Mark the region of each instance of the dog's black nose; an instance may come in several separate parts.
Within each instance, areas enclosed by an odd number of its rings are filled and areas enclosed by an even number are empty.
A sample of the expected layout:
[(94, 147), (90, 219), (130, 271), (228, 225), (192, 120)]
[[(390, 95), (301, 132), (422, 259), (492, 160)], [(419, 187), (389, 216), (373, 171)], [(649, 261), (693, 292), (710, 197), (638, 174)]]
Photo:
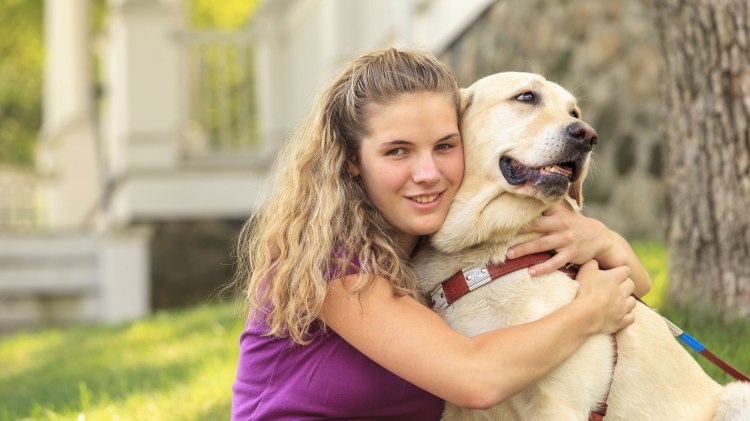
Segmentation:
[(566, 130), (566, 135), (568, 140), (578, 145), (587, 151), (591, 151), (594, 145), (598, 144), (598, 136), (596, 132), (592, 127), (585, 123), (580, 122), (576, 122), (569, 125)]

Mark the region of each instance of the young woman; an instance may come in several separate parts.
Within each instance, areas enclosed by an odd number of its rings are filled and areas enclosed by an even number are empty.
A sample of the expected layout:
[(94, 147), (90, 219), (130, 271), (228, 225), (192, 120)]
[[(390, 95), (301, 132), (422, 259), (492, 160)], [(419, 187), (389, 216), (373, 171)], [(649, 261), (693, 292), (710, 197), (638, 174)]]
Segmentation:
[[(514, 247), (515, 257), (553, 247), (566, 259), (533, 268), (540, 274), (556, 269), (567, 261), (584, 263), (578, 276), (580, 291), (571, 304), (536, 322), (471, 337), (458, 334), (423, 304), (415, 289), (415, 276), (408, 261), (420, 238), (435, 232), (442, 224), (463, 176), (463, 151), (458, 126), (458, 88), (451, 71), (428, 53), (387, 49), (364, 54), (350, 63), (325, 91), (305, 121), (279, 155), (274, 192), (262, 210), (244, 226), (240, 252), (240, 277), (245, 283), (250, 316), (241, 338), (239, 365), (233, 392), (232, 418), (236, 420), (299, 419), (439, 419), (446, 399), (460, 406), (484, 408), (505, 400), (567, 359), (593, 334), (614, 332), (632, 323), (634, 278), (641, 294), (651, 286), (647, 275), (626, 242), (598, 222), (558, 206), (531, 224), (530, 229), (547, 233), (542, 240)], [(584, 226), (580, 235), (572, 228)]]

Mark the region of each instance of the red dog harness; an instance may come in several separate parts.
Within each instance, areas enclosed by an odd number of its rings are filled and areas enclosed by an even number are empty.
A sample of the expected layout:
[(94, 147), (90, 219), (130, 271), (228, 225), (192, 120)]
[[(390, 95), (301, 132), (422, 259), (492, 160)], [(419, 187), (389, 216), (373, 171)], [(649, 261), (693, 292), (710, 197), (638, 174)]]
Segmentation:
[[(546, 261), (554, 256), (551, 252), (531, 254), (514, 259), (508, 259), (503, 263), (495, 265), (475, 265), (458, 272), (443, 282), (430, 293), (429, 300), (433, 308), (440, 310), (448, 307), (460, 298), (472, 291), (486, 284), (503, 276)], [(608, 409), (607, 403), (618, 355), (618, 350), (616, 337), (613, 333), (612, 338), (614, 351), (612, 373), (607, 391), (602, 402), (600, 402), (595, 410), (590, 413), (588, 421), (602, 421)], [(578, 268), (574, 264), (559, 269), (573, 279), (577, 276)]]

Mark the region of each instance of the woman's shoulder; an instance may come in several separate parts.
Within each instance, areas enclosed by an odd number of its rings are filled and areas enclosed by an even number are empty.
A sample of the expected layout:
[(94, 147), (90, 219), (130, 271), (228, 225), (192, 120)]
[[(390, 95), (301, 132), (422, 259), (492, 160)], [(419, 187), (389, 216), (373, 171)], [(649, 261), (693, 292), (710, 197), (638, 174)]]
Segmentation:
[(331, 259), (328, 265), (328, 270), (326, 280), (329, 282), (334, 279), (358, 274), (362, 272), (362, 269), (359, 257), (355, 252), (346, 250), (343, 246), (336, 246), (331, 254)]

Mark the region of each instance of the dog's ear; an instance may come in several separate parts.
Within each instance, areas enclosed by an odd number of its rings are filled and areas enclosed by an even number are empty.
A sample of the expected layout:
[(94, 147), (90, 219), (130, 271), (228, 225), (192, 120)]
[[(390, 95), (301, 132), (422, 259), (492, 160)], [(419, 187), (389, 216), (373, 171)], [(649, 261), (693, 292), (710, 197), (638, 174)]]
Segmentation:
[(572, 183), (569, 187), (568, 192), (568, 196), (577, 204), (579, 209), (583, 208), (582, 207), (583, 201), (583, 194), (582, 192), (583, 188), (583, 184), (587, 174), (588, 165), (583, 165), (583, 171), (581, 175), (576, 182)]
[(571, 184), (568, 190), (568, 196), (577, 204), (579, 209), (582, 207), (583, 199), (582, 190), (583, 184), (583, 180), (579, 178), (579, 180)]
[(472, 103), (474, 94), (474, 90), (470, 87), (471, 88), (464, 88), (460, 89), (460, 95), (459, 116), (459, 121), (461, 121)]

